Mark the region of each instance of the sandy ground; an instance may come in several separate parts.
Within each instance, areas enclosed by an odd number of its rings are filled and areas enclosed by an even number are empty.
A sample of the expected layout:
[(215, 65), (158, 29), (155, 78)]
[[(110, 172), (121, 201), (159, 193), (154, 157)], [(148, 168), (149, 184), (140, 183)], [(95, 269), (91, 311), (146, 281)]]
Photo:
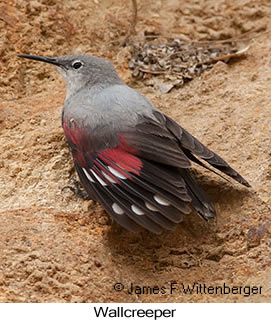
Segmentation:
[[(271, 5), (269, 0), (243, 1), (218, 0), (160, 1), (140, 0), (137, 37), (141, 37), (144, 31), (154, 31), (162, 35), (179, 34), (183, 38), (197, 40), (224, 39), (254, 30), (256, 35), (246, 56), (227, 65), (221, 62), (208, 72), (177, 90), (163, 94), (141, 81), (134, 81), (128, 68), (129, 50), (118, 45), (128, 31), (131, 14), (126, 1), (44, 0), (29, 1), (19, 0), (3, 0), (0, 5), (0, 126), (0, 302), (247, 302), (269, 302), (271, 298), (271, 215), (270, 210), (271, 194), (271, 105), (270, 101), (271, 79), (271, 33), (266, 32), (271, 22)], [(192, 213), (174, 232), (166, 232), (160, 236), (144, 232), (136, 234), (129, 233), (110, 221), (101, 206), (91, 201), (83, 201), (69, 192), (61, 193), (61, 188), (70, 183), (70, 178), (74, 173), (71, 157), (60, 124), (61, 107), (65, 96), (64, 84), (57, 72), (50, 66), (18, 59), (15, 53), (62, 55), (79, 52), (97, 55), (111, 59), (124, 80), (147, 96), (156, 106), (179, 122), (185, 128), (223, 157), (251, 183), (253, 189), (246, 189), (234, 182), (229, 182), (200, 169), (199, 181), (215, 203), (219, 216), (208, 225)], [(243, 294), (222, 295), (182, 292), (181, 284), (201, 284), (212, 286), (258, 286), (258, 292), (247, 297)], [(159, 293), (129, 294), (127, 290), (131, 283), (141, 286), (160, 287)], [(125, 286), (123, 291), (115, 291), (113, 287), (119, 281)], [(178, 289), (170, 293), (170, 282), (177, 282)]]

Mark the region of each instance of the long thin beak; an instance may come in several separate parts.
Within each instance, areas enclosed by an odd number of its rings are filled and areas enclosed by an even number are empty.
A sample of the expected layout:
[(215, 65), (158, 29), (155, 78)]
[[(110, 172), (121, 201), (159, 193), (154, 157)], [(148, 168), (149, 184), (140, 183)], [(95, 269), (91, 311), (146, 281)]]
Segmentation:
[(57, 60), (56, 58), (47, 57), (43, 56), (38, 56), (22, 54), (20, 54), (16, 56), (19, 56), (17, 57), (25, 58), (29, 59), (43, 62), (53, 64), (59, 66), (61, 65)]

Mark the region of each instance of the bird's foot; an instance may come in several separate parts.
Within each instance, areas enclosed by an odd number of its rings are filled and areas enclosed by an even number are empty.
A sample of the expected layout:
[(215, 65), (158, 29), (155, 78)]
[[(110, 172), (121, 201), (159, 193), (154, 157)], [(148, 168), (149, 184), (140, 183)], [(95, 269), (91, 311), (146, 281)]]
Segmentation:
[(61, 189), (62, 194), (64, 190), (68, 189), (72, 191), (76, 196), (84, 200), (90, 200), (90, 198), (87, 193), (81, 187), (80, 182), (73, 178), (71, 178), (71, 180), (73, 183), (73, 185), (69, 185), (65, 186)]

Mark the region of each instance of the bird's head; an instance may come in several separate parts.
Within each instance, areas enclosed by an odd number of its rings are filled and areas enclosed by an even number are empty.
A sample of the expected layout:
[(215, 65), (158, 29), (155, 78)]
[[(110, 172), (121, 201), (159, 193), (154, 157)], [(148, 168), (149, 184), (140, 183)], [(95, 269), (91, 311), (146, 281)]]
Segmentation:
[(109, 85), (122, 83), (112, 64), (108, 61), (104, 59), (93, 56), (85, 55), (72, 55), (57, 57), (53, 57), (37, 56), (21, 54), (17, 56), (20, 57), (43, 62), (51, 64), (56, 65), (64, 78), (67, 86), (67, 97), (77, 92), (81, 89), (85, 87), (89, 87), (90, 88), (94, 86), (101, 87), (105, 87)]

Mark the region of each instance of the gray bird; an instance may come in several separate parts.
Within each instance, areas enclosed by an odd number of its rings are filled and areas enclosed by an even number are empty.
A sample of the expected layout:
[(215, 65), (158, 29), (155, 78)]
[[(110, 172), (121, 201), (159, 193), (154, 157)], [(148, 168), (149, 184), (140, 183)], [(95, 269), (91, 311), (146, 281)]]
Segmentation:
[(83, 187), (91, 198), (100, 202), (113, 219), (127, 229), (134, 232), (139, 231), (142, 227), (154, 233), (159, 234), (165, 229), (171, 230), (182, 221), (183, 215), (191, 213), (191, 206), (200, 217), (207, 220), (215, 216), (216, 212), (213, 204), (192, 176), (190, 169), (192, 161), (202, 166), (207, 167), (198, 157), (245, 186), (250, 187), (249, 183), (231, 167), (219, 156), (201, 143), (173, 120), (158, 110), (140, 93), (124, 84), (109, 61), (97, 57), (85, 55), (73, 55), (54, 58), (39, 56), (17, 55), (21, 57), (44, 62), (56, 65), (64, 77), (67, 87), (67, 93), (62, 113), (62, 126), (71, 149), (75, 167)]

